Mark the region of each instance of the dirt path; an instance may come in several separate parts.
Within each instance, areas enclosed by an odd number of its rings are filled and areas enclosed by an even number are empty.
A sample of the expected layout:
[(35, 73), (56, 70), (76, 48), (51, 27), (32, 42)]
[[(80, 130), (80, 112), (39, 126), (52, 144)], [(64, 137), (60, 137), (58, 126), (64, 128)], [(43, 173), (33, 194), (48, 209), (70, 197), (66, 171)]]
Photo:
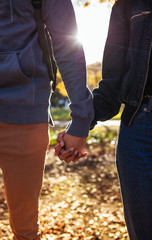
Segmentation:
[[(88, 147), (88, 155), (85, 159), (80, 161), (77, 163), (68, 165), (53, 156), (53, 150), (48, 151), (46, 158), (46, 164), (43, 187), (40, 202), (40, 217), (42, 236), (42, 240), (77, 240), (81, 239), (90, 240), (110, 240), (114, 239), (119, 240), (126, 240), (128, 239), (122, 211), (122, 206), (119, 189), (119, 185), (114, 160), (114, 148), (111, 147), (103, 150), (101, 147), (97, 147), (90, 149)], [(11, 240), (11, 231), (7, 221), (8, 214), (4, 197), (3, 188), (1, 188), (0, 195), (0, 203), (1, 207), (0, 212), (0, 236), (4, 239)]]

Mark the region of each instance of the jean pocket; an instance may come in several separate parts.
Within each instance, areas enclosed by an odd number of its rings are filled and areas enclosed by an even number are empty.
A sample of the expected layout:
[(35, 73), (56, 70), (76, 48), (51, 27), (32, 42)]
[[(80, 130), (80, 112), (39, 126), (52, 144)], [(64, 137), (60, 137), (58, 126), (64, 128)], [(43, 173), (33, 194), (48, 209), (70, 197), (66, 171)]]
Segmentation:
[(146, 113), (144, 110), (139, 110), (141, 111), (138, 111), (134, 118), (133, 123), (136, 123), (142, 120), (144, 117)]

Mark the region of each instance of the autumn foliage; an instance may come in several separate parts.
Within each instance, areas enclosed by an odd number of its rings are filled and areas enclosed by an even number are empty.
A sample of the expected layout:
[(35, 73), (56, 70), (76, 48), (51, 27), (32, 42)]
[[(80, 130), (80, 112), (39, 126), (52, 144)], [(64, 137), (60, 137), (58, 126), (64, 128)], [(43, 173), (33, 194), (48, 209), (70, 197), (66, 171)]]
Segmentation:
[[(114, 151), (115, 147), (115, 138), (108, 143), (106, 143), (94, 146), (94, 145), (87, 147), (88, 156), (84, 159), (82, 159), (76, 163), (66, 164), (53, 155), (54, 150), (51, 148), (47, 153), (46, 160), (46, 164), (43, 185), (40, 201), (40, 227), (42, 235), (42, 240), (112, 240), (128, 240), (128, 236), (124, 220), (118, 179), (115, 164), (115, 155)], [(8, 220), (8, 212), (4, 195), (4, 191), (2, 179), (2, 175), (0, 173), (0, 202), (1, 206), (0, 215), (0, 233), (1, 239), (12, 240), (12, 235)]]
[(97, 2), (101, 3), (106, 2), (112, 2), (113, 4), (117, 1), (115, 0), (76, 0), (73, 2), (80, 6), (84, 5), (82, 6), (86, 7), (88, 6), (93, 2)]

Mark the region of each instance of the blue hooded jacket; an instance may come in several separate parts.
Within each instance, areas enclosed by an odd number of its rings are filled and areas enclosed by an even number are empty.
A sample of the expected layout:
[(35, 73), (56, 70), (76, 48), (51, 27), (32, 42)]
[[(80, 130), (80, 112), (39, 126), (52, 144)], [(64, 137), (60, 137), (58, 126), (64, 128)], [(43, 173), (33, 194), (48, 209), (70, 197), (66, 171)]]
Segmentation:
[[(48, 117), (49, 101), (51, 89), (46, 67), (42, 56), (42, 52), (39, 44), (38, 37), (34, 15), (34, 10), (30, 0), (1, 0), (0, 3), (0, 122), (20, 124), (26, 124), (48, 122)], [(42, 12), (44, 21), (51, 36), (53, 44), (55, 57), (63, 80), (70, 100), (70, 104), (72, 121), (67, 132), (72, 135), (85, 137), (87, 136), (90, 123), (93, 117), (93, 111), (92, 96), (86, 85), (86, 67), (83, 49), (80, 43), (77, 42), (76, 37), (77, 27), (75, 17), (71, 0), (42, 0)]]

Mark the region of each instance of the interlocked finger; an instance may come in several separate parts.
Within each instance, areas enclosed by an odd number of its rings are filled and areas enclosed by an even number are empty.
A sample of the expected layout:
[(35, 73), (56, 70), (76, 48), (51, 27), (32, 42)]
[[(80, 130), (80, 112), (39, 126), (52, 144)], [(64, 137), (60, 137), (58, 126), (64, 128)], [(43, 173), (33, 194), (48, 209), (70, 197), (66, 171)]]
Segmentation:
[(74, 148), (71, 148), (67, 150), (62, 149), (60, 152), (59, 156), (58, 156), (60, 160), (65, 160), (73, 155)]

